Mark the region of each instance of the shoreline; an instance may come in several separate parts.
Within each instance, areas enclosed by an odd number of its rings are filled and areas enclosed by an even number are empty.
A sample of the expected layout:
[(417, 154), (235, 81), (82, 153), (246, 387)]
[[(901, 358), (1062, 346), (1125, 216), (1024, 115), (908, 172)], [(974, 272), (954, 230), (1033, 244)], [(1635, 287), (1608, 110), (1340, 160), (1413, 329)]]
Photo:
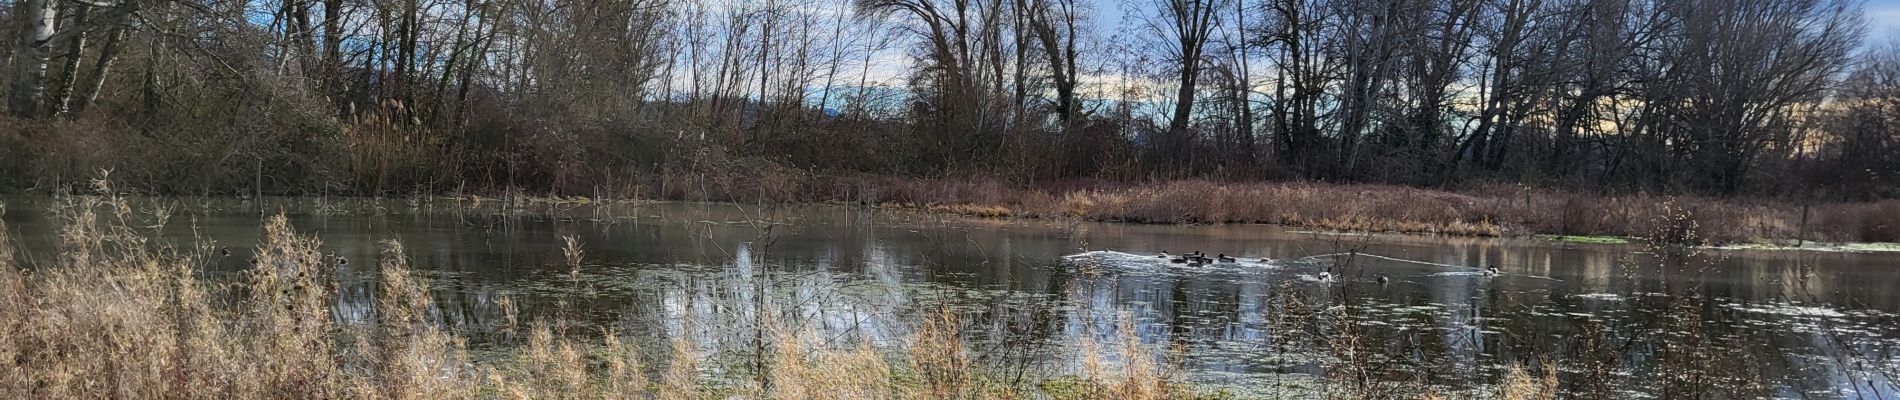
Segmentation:
[[(1161, 225), (1268, 225), (1313, 231), (1455, 237), (1488, 237), (1537, 240), (1570, 245), (1624, 245), (1656, 242), (1720, 250), (1801, 251), (1876, 253), (1900, 251), (1900, 242), (1750, 237), (1704, 234), (1708, 232), (1736, 231), (1714, 221), (1738, 213), (1723, 200), (1646, 196), (1608, 198), (1627, 205), (1652, 207), (1656, 213), (1642, 221), (1642, 214), (1620, 213), (1621, 221), (1630, 224), (1601, 231), (1534, 230), (1536, 219), (1492, 219), (1504, 214), (1475, 214), (1478, 222), (1467, 222), (1474, 214), (1446, 212), (1435, 214), (1404, 213), (1379, 215), (1394, 210), (1355, 204), (1340, 209), (1347, 215), (1333, 218), (1314, 218), (1296, 213), (1275, 215), (1278, 220), (1244, 213), (1248, 208), (1205, 209), (1154, 215), (1153, 208), (1167, 192), (1122, 189), (1086, 189), (1067, 192), (1058, 197), (1050, 193), (1025, 192), (1014, 194), (1032, 200), (1054, 201), (1045, 203), (909, 202), (871, 202), (828, 199), (763, 203), (718, 199), (520, 195), (511, 200), (518, 206), (590, 206), (659, 203), (722, 205), (772, 204), (778, 206), (815, 206), (887, 210), (988, 219), (1008, 219)], [(267, 199), (296, 200), (350, 199), (376, 201), (431, 200), (486, 206), (510, 203), (509, 195), (461, 194), (421, 194), (410, 196), (263, 196)], [(1497, 213), (1495, 198), (1418, 188), (1373, 186), (1356, 189), (1387, 188), (1433, 195), (1464, 201), (1471, 210)], [(1300, 183), (1257, 183), (1230, 190), (1251, 194), (1272, 186), (1297, 187), (1314, 193), (1353, 186)], [(189, 196), (138, 195), (137, 198), (254, 201), (252, 196), (193, 195)], [(1877, 214), (1896, 200), (1882, 202), (1833, 204), (1815, 208), (1862, 208)], [(1777, 232), (1775, 223), (1752, 226), (1754, 232)], [(10, 197), (51, 199), (58, 196), (14, 193)], [(1312, 205), (1313, 196), (1282, 210)], [(1651, 229), (1650, 235), (1628, 233), (1631, 227)], [(1209, 182), (1189, 181), (1163, 185), (1213, 184)], [(1759, 203), (1746, 206), (1755, 210), (1773, 210)], [(909, 199), (919, 198), (913, 193), (898, 193)], [(1810, 230), (1810, 238), (1826, 231)], [(1190, 208), (1185, 202), (1165, 203)], [(1657, 238), (1656, 233), (1676, 235)], [(1537, 199), (1526, 204), (1541, 204)]]
[[(1900, 242), (1900, 200), (1801, 204), (1785, 200), (1636, 194), (1606, 195), (1512, 185), (1491, 185), (1452, 190), (1378, 184), (1341, 184), (1306, 182), (1229, 182), (1189, 179), (1150, 183), (1077, 180), (1025, 185), (990, 179), (924, 179), (883, 176), (774, 176), (702, 178), (660, 175), (646, 183), (609, 191), (596, 190), (600, 198), (747, 203), (875, 205), (971, 216), (1164, 224), (1262, 223), (1315, 229), (1490, 237), (1555, 236), (1638, 238), (1672, 244), (1755, 244), (1791, 241), (1848, 242)], [(682, 183), (694, 180), (713, 184), (697, 186)]]
[[(1501, 185), (1452, 190), (1373, 184), (1337, 184), (1306, 182), (1223, 182), (1189, 179), (1146, 184), (1081, 180), (1025, 185), (990, 179), (938, 180), (881, 176), (675, 175), (663, 174), (636, 181), (600, 185), (590, 195), (552, 194), (515, 195), (518, 200), (586, 203), (632, 201), (670, 201), (746, 204), (821, 204), (906, 210), (987, 218), (1011, 218), (1157, 224), (1272, 224), (1304, 229), (1485, 237), (1555, 237), (1566, 242), (1627, 241), (1631, 239), (1685, 245), (1780, 245), (1790, 242), (1867, 243), (1900, 243), (1900, 200), (1810, 204), (1764, 199), (1725, 199), (1689, 196), (1605, 195)], [(476, 202), (507, 201), (509, 196), (459, 190), (396, 196), (359, 195), (269, 196), (282, 198), (447, 199)], [(249, 199), (253, 196), (193, 195), (177, 197)], [(44, 193), (17, 192), (12, 195), (50, 196)]]

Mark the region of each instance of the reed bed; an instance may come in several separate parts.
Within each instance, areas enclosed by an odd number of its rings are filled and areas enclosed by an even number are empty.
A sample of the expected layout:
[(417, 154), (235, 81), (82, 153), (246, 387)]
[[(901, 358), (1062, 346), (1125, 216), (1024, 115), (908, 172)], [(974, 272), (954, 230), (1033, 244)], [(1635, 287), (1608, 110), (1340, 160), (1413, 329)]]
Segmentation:
[(1845, 242), (1900, 242), (1900, 200), (1853, 202), (1799, 202), (1781, 199), (1586, 193), (1512, 185), (1486, 185), (1450, 190), (1379, 184), (1341, 184), (1310, 182), (1222, 182), (1193, 179), (1146, 183), (1082, 180), (1018, 184), (990, 178), (917, 179), (886, 176), (826, 176), (765, 165), (733, 171), (666, 171), (634, 179), (604, 184), (592, 192), (616, 198), (751, 203), (833, 203), (908, 209), (993, 218), (1059, 218), (1169, 224), (1265, 223), (1331, 230), (1416, 233), (1468, 236), (1520, 236), (1549, 235), (1647, 237), (1661, 225), (1694, 222), (1698, 244), (1773, 243), (1800, 241)]
[[(1841, 242), (1900, 242), (1900, 199), (1871, 202), (1801, 204), (1781, 201), (1636, 194), (1604, 195), (1504, 186), (1451, 191), (1388, 185), (1308, 183), (1226, 183), (1192, 180), (1145, 185), (1082, 182), (1027, 188), (986, 181), (919, 181), (873, 178), (845, 184), (855, 189), (828, 191), (842, 196), (825, 199), (984, 217), (1061, 218), (1144, 223), (1264, 223), (1332, 230), (1415, 233), (1472, 236), (1576, 235), (1657, 238), (1651, 234), (1671, 226), (1695, 230), (1666, 240), (1696, 238), (1695, 244), (1757, 243), (1799, 240)], [(812, 201), (820, 195), (792, 200)]]

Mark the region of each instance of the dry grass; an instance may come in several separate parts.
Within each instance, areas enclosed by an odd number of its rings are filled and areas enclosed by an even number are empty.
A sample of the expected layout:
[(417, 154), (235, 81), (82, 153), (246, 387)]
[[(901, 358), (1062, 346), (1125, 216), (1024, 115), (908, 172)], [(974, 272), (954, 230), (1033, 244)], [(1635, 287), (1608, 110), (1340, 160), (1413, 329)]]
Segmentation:
[(1008, 208), (997, 205), (955, 204), (930, 206), (901, 205), (900, 208), (916, 208), (935, 213), (962, 215), (989, 218), (1004, 218), (1012, 216), (1013, 212)]
[[(1079, 398), (1156, 399), (1171, 399), (1194, 398), (1195, 393), (1178, 382), (1178, 370), (1174, 368), (1175, 362), (1156, 363), (1156, 354), (1143, 344), (1135, 332), (1132, 317), (1124, 312), (1118, 320), (1118, 328), (1114, 339), (1120, 343), (1114, 353), (1121, 361), (1121, 372), (1113, 371), (1101, 357), (1104, 353), (1092, 335), (1083, 335), (1080, 347), (1084, 358), (1081, 385), (1070, 395)], [(1172, 354), (1179, 355), (1179, 349)]]
[[(660, 175), (653, 178), (662, 185), (641, 184), (626, 190), (608, 190), (599, 193), (627, 194), (640, 199), (766, 203), (833, 203), (992, 218), (1074, 219), (1121, 222), (1175, 224), (1265, 223), (1328, 230), (1390, 232), (1466, 236), (1590, 236), (1651, 239), (1674, 243), (1705, 244), (1819, 242), (1900, 242), (1900, 199), (1875, 202), (1801, 204), (1757, 199), (1721, 199), (1687, 196), (1603, 195), (1502, 186), (1453, 191), (1387, 185), (1331, 184), (1300, 182), (1268, 183), (1228, 183), (1188, 180), (1146, 185), (1083, 181), (1025, 187), (992, 180), (919, 180), (884, 177), (849, 177), (780, 176), (753, 170), (745, 175)], [(757, 178), (749, 175), (774, 175), (770, 188), (752, 187)]]
[[(605, 328), (586, 335), (560, 318), (523, 317), (511, 299), (501, 298), (499, 331), (516, 345), (498, 358), (471, 359), (464, 339), (435, 319), (431, 289), (413, 272), (402, 244), (387, 240), (374, 266), (378, 277), (372, 317), (358, 324), (335, 320), (336, 259), (323, 254), (321, 241), (296, 231), (282, 215), (268, 219), (250, 269), (226, 283), (202, 281), (200, 268), (217, 256), (213, 246), (178, 247), (153, 239), (169, 215), (163, 210), (141, 215), (117, 197), (67, 198), (59, 212), (64, 221), (57, 262), (27, 270), (5, 245), (0, 250), (0, 361), (0, 398), (119, 398), (630, 399), (977, 399), (981, 398), (1128, 399), (1209, 399), (1182, 381), (1178, 348), (1164, 354), (1143, 343), (1125, 313), (1109, 347), (1097, 343), (1095, 335), (1084, 335), (1078, 347), (1084, 361), (1079, 375), (1040, 382), (1009, 381), (991, 373), (966, 349), (962, 316), (946, 311), (927, 313), (900, 342), (881, 346), (863, 338), (839, 340), (767, 320), (764, 370), (746, 372), (722, 366), (717, 354), (742, 354), (750, 349), (707, 349), (684, 329), (644, 350), (639, 340)], [(1514, 370), (1499, 387), (1500, 399), (1542, 399), (1554, 395), (1556, 376), (1547, 371), (1540, 379)], [(563, 248), (571, 268), (584, 269), (582, 245), (570, 239)], [(9, 243), (4, 227), (0, 227), (0, 244)]]
[[(347, 352), (333, 342), (334, 325), (325, 298), (329, 295), (326, 269), (318, 267), (314, 240), (290, 234), (280, 217), (267, 226), (254, 271), (242, 279), (249, 298), (236, 304), (220, 304), (193, 272), (209, 252), (151, 242), (134, 226), (151, 226), (133, 219), (128, 206), (116, 200), (84, 199), (68, 207), (60, 237), (62, 252), (56, 264), (29, 273), (10, 263), (0, 273), (7, 297), (0, 309), (0, 356), (13, 360), (0, 375), (0, 392), (23, 398), (117, 397), (124, 398), (267, 397), (305, 396), (310, 397), (397, 396), (383, 391), (395, 386), (345, 378), (351, 373), (332, 357)], [(366, 366), (385, 376), (394, 363), (365, 362)]]
[[(634, 339), (609, 330), (585, 336), (559, 318), (516, 326), (523, 318), (511, 300), (500, 300), (504, 334), (525, 333), (516, 347), (498, 359), (472, 360), (464, 339), (434, 319), (431, 290), (412, 270), (401, 243), (382, 242), (373, 318), (358, 324), (335, 319), (336, 259), (323, 254), (321, 241), (296, 231), (282, 215), (268, 219), (252, 268), (227, 283), (201, 280), (201, 268), (218, 255), (212, 246), (176, 247), (154, 239), (166, 217), (142, 217), (117, 197), (66, 198), (57, 263), (26, 268), (0, 245), (0, 361), (0, 398), (333, 398), (422, 399), (493, 398), (546, 399), (701, 398), (854, 399), (1044, 398), (1039, 388), (1010, 386), (988, 376), (965, 347), (959, 315), (944, 312), (922, 319), (909, 337), (887, 348), (866, 341), (830, 342), (798, 330), (771, 323), (764, 384), (747, 386), (748, 378), (707, 380), (708, 371), (733, 372), (705, 354), (732, 354), (736, 349), (705, 349), (684, 335), (659, 342), (660, 352), (650, 359)], [(1137, 339), (1123, 338), (1124, 374), (1091, 376), (1090, 392), (1128, 399), (1186, 398), (1192, 395), (1150, 357)], [(569, 263), (582, 268), (580, 244), (567, 243)]]
[(1559, 383), (1555, 368), (1546, 367), (1541, 375), (1534, 376), (1529, 373), (1520, 365), (1513, 365), (1507, 372), (1505, 377), (1498, 389), (1497, 398), (1505, 400), (1534, 400), (1553, 399), (1558, 397)]
[(800, 335), (795, 331), (781, 327), (774, 330), (774, 350), (771, 357), (770, 380), (773, 384), (772, 391), (776, 397), (804, 399), (832, 398), (843, 399), (872, 399), (897, 398), (902, 393), (900, 387), (894, 383), (894, 368), (877, 349), (863, 342), (853, 348), (829, 348), (822, 344), (808, 343), (810, 335)]
[[(1469, 398), (1484, 398), (1502, 400), (1547, 400), (1559, 398), (1561, 393), (1555, 368), (1545, 368), (1542, 374), (1532, 375), (1521, 365), (1512, 365), (1507, 371), (1501, 382), (1487, 393), (1474, 393), (1464, 397)], [(1427, 400), (1437, 400), (1455, 398), (1427, 389), (1420, 398)]]
[(353, 189), (359, 192), (372, 194), (401, 193), (436, 185), (449, 161), (443, 159), (445, 152), (441, 137), (431, 130), (406, 123), (388, 115), (399, 112), (401, 106), (390, 104), (387, 109), (367, 113), (353, 118), (341, 128), (344, 145), (342, 157), (348, 180), (356, 184)]
[(781, 193), (803, 193), (779, 198), (751, 198), (746, 201), (841, 201), (982, 217), (1061, 218), (1144, 223), (1268, 223), (1321, 229), (1477, 236), (1536, 235), (1540, 234), (1639, 237), (1675, 242), (1741, 243), (1800, 239), (1839, 242), (1900, 242), (1900, 200), (1860, 203), (1797, 204), (1777, 201), (1643, 195), (1598, 195), (1507, 186), (1485, 187), (1459, 192), (1387, 185), (1303, 183), (1222, 183), (1189, 179), (1145, 186), (1087, 181), (1025, 187), (988, 180), (911, 180), (875, 177), (845, 179), (813, 180), (800, 189), (780, 189)]
[(834, 202), (993, 218), (1060, 218), (1143, 223), (1267, 223), (1319, 229), (1480, 236), (1578, 235), (1649, 238), (1667, 225), (1693, 222), (1694, 232), (1677, 232), (1706, 243), (1736, 243), (1801, 240), (1839, 242), (1900, 242), (1900, 200), (1856, 203), (1819, 203), (1806, 206), (1781, 201), (1636, 194), (1601, 195), (1511, 186), (1488, 186), (1459, 191), (1372, 184), (1333, 184), (1302, 182), (1240, 183), (1186, 180), (1144, 185), (1095, 181), (1077, 181), (1021, 185), (990, 179), (929, 180), (874, 176), (828, 177), (750, 169), (745, 173), (670, 173), (657, 175), (633, 190), (617, 191), (646, 199), (783, 203)]
[(943, 399), (964, 397), (974, 385), (974, 378), (970, 374), (972, 367), (961, 342), (956, 335), (959, 323), (955, 315), (945, 312), (940, 312), (925, 319), (917, 331), (908, 352), (914, 372), (922, 383), (926, 397)]

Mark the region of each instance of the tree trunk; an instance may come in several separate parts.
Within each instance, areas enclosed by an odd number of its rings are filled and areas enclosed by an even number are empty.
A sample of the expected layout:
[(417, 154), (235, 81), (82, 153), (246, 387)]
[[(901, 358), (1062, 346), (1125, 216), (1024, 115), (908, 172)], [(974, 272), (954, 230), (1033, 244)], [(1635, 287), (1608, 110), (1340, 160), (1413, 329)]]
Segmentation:
[(1180, 66), (1180, 72), (1178, 80), (1179, 86), (1169, 131), (1174, 135), (1184, 135), (1190, 121), (1194, 99), (1194, 91), (1197, 84), (1198, 72), (1198, 53), (1184, 51)]
[[(158, 72), (159, 58), (162, 53), (157, 51), (149, 51), (145, 60), (144, 73), (142, 85), (142, 111), (147, 118), (156, 116), (162, 100), (159, 87), (162, 83)], [(155, 49), (159, 47), (159, 38), (154, 34), (149, 41), (148, 45)]]
[(323, 62), (320, 68), (323, 75), (318, 82), (322, 82), (324, 95), (329, 96), (332, 106), (336, 108), (338, 118), (346, 117), (347, 107), (343, 107), (347, 102), (344, 95), (346, 86), (342, 77), (346, 65), (342, 57), (341, 47), (343, 39), (343, 31), (341, 17), (343, 0), (323, 0), (324, 8), (324, 15), (321, 23), (323, 32)]
[(62, 27), (67, 30), (71, 30), (73, 34), (62, 37), (60, 45), (65, 51), (57, 74), (51, 83), (54, 85), (45, 98), (46, 115), (56, 117), (68, 116), (70, 100), (78, 75), (87, 36), (86, 24), (90, 7), (82, 4), (70, 8), (70, 15)]
[(402, 106), (405, 119), (413, 112), (413, 90), (414, 70), (418, 40), (420, 4), (412, 0), (404, 3), (403, 13), (399, 18), (399, 39), (394, 82), (394, 92), (392, 93)]
[(115, 62), (123, 46), (123, 42), (127, 34), (127, 25), (122, 21), (117, 21), (110, 31), (91, 72), (87, 83), (78, 87), (83, 91), (73, 98), (68, 106), (73, 114), (78, 114), (83, 112), (96, 100), (110, 70), (111, 65)]
[(12, 79), (9, 97), (9, 112), (17, 118), (35, 118), (39, 116), (39, 104), (43, 93), (47, 59), (47, 41), (51, 39), (55, 30), (56, 6), (54, 0), (17, 0), (14, 11), (21, 34), (14, 53)]

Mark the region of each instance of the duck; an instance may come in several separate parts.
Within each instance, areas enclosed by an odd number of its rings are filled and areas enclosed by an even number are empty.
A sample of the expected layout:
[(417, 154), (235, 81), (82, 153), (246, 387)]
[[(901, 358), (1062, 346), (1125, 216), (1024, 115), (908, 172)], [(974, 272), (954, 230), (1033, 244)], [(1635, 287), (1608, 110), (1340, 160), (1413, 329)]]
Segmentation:
[(1385, 285), (1389, 283), (1389, 277), (1381, 275), (1376, 278), (1376, 282), (1381, 285)]
[(231, 253), (228, 247), (220, 247), (219, 252), (220, 256), (222, 256), (227, 257), (231, 255)]
[(1157, 258), (1169, 258), (1170, 254), (1169, 253), (1165, 251), (1161, 251), (1157, 256)]
[(1188, 257), (1182, 256), (1184, 257), (1171, 258), (1169, 262), (1176, 264), (1183, 264), (1189, 261)]
[(1235, 258), (1227, 256), (1223, 254), (1218, 254), (1216, 260), (1226, 263), (1236, 262), (1237, 260)]
[(1496, 265), (1492, 265), (1487, 267), (1484, 273), (1485, 276), (1496, 276), (1500, 274), (1500, 270)]
[(345, 265), (349, 263), (348, 259), (342, 256), (338, 256), (336, 257), (337, 261), (336, 264), (340, 266)]
[(1316, 277), (1318, 281), (1323, 282), (1331, 282), (1334, 278), (1331, 272), (1331, 267), (1328, 267), (1326, 271), (1320, 272)]

